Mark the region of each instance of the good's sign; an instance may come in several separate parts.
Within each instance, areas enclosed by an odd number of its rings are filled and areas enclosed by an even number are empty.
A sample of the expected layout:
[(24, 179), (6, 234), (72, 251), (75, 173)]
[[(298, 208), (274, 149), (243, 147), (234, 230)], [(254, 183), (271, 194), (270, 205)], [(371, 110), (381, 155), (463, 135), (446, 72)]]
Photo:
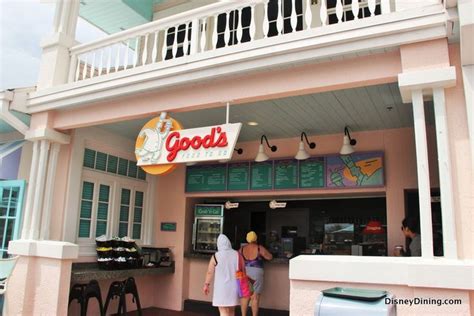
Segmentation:
[(142, 167), (147, 172), (153, 174), (163, 174), (172, 171), (178, 163), (199, 162), (231, 159), (232, 154), (241, 128), (241, 123), (228, 124), (190, 129), (182, 129), (181, 124), (172, 118), (168, 117), (166, 113), (162, 113), (159, 117), (153, 119), (146, 123), (137, 137), (135, 153), (138, 162), (137, 165)]

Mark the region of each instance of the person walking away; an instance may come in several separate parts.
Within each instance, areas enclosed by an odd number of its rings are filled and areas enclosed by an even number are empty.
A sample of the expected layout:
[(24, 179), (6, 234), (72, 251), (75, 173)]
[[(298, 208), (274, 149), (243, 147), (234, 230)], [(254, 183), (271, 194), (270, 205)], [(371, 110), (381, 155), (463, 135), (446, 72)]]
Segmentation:
[(218, 250), (210, 259), (203, 289), (204, 294), (208, 295), (210, 291), (210, 286), (212, 278), (214, 277), (212, 305), (218, 307), (221, 316), (233, 316), (235, 313), (235, 306), (239, 305), (239, 301), (237, 283), (235, 277), (235, 273), (238, 268), (238, 263), (239, 255), (237, 251), (233, 250), (229, 239), (224, 234), (219, 234), (217, 241), (217, 248)]
[(264, 260), (271, 260), (273, 257), (271, 253), (264, 247), (257, 243), (257, 235), (254, 231), (250, 231), (246, 237), (248, 244), (242, 247), (240, 251), (245, 263), (246, 274), (254, 281), (253, 286), (254, 292), (250, 298), (241, 298), (241, 310), (242, 316), (246, 316), (250, 299), (251, 301), (252, 316), (258, 316), (259, 306), (259, 301), (263, 290), (264, 274), (264, 269), (263, 264)]

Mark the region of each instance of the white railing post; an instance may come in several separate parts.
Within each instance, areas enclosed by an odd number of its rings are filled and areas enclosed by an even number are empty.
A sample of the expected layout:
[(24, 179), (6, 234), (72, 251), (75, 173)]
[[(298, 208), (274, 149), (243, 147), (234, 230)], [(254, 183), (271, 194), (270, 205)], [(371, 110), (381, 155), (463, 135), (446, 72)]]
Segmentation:
[(112, 57), (111, 59), (112, 53), (112, 47), (110, 46), (107, 51), (108, 51), (107, 57), (106, 68), (106, 73), (109, 74), (110, 72), (111, 67), (111, 63)]
[(236, 19), (237, 23), (236, 28), (237, 28), (235, 33), (237, 38), (237, 44), (241, 42), (243, 33), (243, 24), (242, 13), (243, 7), (239, 7), (241, 8), (238, 8), (236, 13), (237, 13), (238, 18)]
[(134, 59), (133, 68), (137, 67), (139, 59), (139, 48), (140, 36), (137, 36), (135, 39), (135, 44)]
[(293, 0), (291, 1), (292, 7), (290, 22), (292, 30), (292, 32), (296, 32), (297, 24), (297, 18), (296, 5), (296, 1), (298, 0)]
[(84, 80), (86, 78), (87, 70), (88, 54), (85, 54), (85, 56), (82, 69), (82, 80)]
[(208, 23), (207, 18), (204, 18), (199, 21), (201, 21), (199, 25), (200, 29), (199, 30), (199, 36), (200, 42), (199, 40), (200, 48), (200, 52), (204, 52), (206, 50), (207, 38), (208, 34), (207, 33), (208, 27)]
[(320, 14), (320, 18), (321, 20), (322, 26), (326, 26), (327, 24), (328, 18), (327, 5), (326, 0), (321, 0)]
[(311, 29), (312, 21), (312, 15), (311, 4), (311, 0), (307, 0), (305, 1), (306, 5), (305, 8), (305, 12), (304, 17), (306, 25), (306, 29)]
[[(155, 63), (157, 58), (158, 50), (158, 36), (159, 32), (157, 30), (154, 34), (153, 46), (152, 53), (152, 57), (151, 63)], [(126, 66), (126, 61), (125, 64)]]
[(199, 38), (200, 32), (200, 25), (199, 20), (200, 19), (196, 18), (192, 20), (191, 25), (191, 42), (190, 55), (194, 55), (198, 53), (199, 49), (200, 41), (200, 36)]
[(68, 83), (71, 83), (75, 81), (76, 75), (76, 70), (78, 62), (78, 58), (76, 54), (72, 54), (71, 56), (69, 68), (68, 77)]
[(370, 14), (370, 16), (374, 16), (375, 14), (376, 4), (376, 0), (368, 0), (368, 6)]
[(95, 63), (96, 55), (96, 51), (93, 51), (91, 63), (90, 61), (90, 69), (89, 78), (93, 78), (95, 73)]
[(338, 23), (342, 23), (343, 13), (343, 9), (342, 0), (336, 0), (336, 14), (338, 21)]
[(168, 49), (168, 44), (167, 46), (168, 40), (168, 36), (169, 28), (163, 31), (163, 38), (162, 55), (162, 61), (165, 61), (167, 55)]
[(256, 26), (255, 19), (256, 17), (255, 12), (256, 6), (254, 3), (250, 8), (250, 16), (249, 33), (250, 41), (254, 40), (256, 36), (255, 31), (256, 33), (256, 29), (255, 24)]
[(381, 14), (387, 14), (391, 12), (390, 5), (390, 0), (381, 0), (380, 2), (381, 10)]
[(218, 14), (216, 14), (214, 15), (213, 26), (212, 41), (212, 45), (211, 50), (213, 50), (217, 48), (218, 30)]
[(143, 36), (145, 37), (145, 41), (144, 43), (142, 56), (141, 61), (142, 59), (142, 65), (145, 65), (147, 61), (148, 53), (149, 34), (150, 33), (147, 33)]
[(173, 38), (172, 45), (172, 59), (176, 58), (178, 46), (178, 29), (179, 25), (176, 25), (174, 28)]
[(224, 14), (225, 20), (224, 18), (225, 23), (224, 38), (224, 47), (228, 46), (229, 45), (230, 35), (231, 17), (231, 16), (230, 12), (225, 12)]
[(277, 12), (277, 18), (276, 22), (277, 30), (278, 33), (282, 34), (284, 33), (283, 24), (283, 20), (284, 8), (283, 1), (285, 0), (277, 0), (278, 9)]
[(269, 2), (270, 1), (266, 0), (263, 2), (264, 6), (264, 12), (262, 29), (263, 31), (263, 38), (267, 38), (268, 37), (269, 27), (268, 8)]
[(357, 1), (352, 1), (351, 8), (353, 16), (354, 16), (354, 20), (357, 20), (358, 19), (359, 9), (359, 2)]
[(117, 43), (116, 47), (117, 49), (115, 60), (115, 72), (117, 72), (119, 68), (120, 64), (120, 43)]
[(102, 74), (103, 68), (103, 61), (104, 49), (101, 49), (100, 52), (100, 59), (99, 68), (97, 69), (98, 75), (99, 76), (103, 75)]

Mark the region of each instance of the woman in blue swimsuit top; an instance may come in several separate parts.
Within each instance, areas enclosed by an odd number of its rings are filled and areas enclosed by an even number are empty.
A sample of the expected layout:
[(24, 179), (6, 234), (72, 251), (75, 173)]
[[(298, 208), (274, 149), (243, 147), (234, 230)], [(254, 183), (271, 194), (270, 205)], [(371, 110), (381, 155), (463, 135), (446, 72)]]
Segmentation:
[(272, 254), (264, 247), (257, 243), (257, 235), (254, 231), (250, 231), (246, 237), (248, 244), (242, 247), (240, 251), (245, 262), (246, 272), (249, 277), (255, 281), (253, 285), (254, 289), (254, 293), (251, 298), (245, 298), (241, 298), (241, 306), (242, 316), (246, 316), (250, 299), (252, 300), (251, 309), (252, 307), (252, 316), (258, 316), (259, 300), (263, 289), (264, 271), (263, 267), (264, 260), (272, 260)]

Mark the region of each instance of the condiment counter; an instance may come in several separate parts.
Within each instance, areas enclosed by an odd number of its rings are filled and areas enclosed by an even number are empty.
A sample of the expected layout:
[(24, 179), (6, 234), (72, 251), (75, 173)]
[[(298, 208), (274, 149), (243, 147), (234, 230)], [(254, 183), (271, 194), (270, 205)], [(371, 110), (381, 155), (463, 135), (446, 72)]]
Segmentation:
[(153, 275), (171, 274), (175, 272), (174, 262), (168, 267), (163, 266), (143, 268), (130, 269), (112, 270), (105, 270), (99, 269), (97, 262), (89, 262), (87, 263), (73, 263), (72, 267), (71, 276), (71, 283), (81, 283), (88, 282), (92, 280), (121, 279), (125, 279), (131, 277)]

